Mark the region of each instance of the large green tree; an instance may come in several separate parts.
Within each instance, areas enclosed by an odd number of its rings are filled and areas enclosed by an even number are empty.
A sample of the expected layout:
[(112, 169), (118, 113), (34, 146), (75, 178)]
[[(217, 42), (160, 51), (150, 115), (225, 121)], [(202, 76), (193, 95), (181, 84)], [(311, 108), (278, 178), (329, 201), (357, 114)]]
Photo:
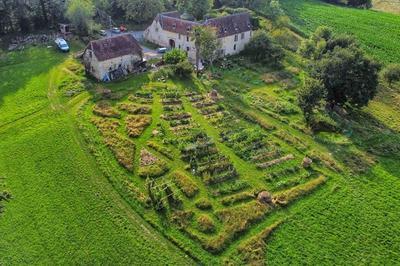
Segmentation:
[(163, 1), (157, 0), (145, 0), (147, 1), (139, 0), (117, 0), (117, 4), (125, 13), (125, 17), (130, 20), (141, 23), (152, 20), (156, 15), (164, 10), (164, 5)]
[(94, 23), (93, 18), (95, 14), (95, 6), (91, 0), (69, 0), (67, 9), (66, 16), (71, 22), (74, 26), (79, 34), (85, 35), (90, 33), (93, 31)]
[(199, 20), (203, 19), (205, 15), (209, 12), (212, 5), (212, 3), (208, 0), (177, 0), (176, 2), (176, 6), (178, 10), (182, 13), (186, 12), (193, 16), (195, 19)]
[(316, 63), (315, 71), (314, 75), (322, 81), (327, 91), (327, 102), (331, 104), (331, 106), (338, 105), (344, 105), (348, 104), (354, 107), (361, 107), (367, 105), (370, 100), (376, 95), (378, 84), (378, 73), (381, 66), (373, 60), (365, 56), (363, 51), (358, 48), (353, 46), (348, 48), (344, 48), (337, 46), (334, 50), (325, 54), (323, 58)]
[(255, 61), (276, 66), (279, 65), (284, 57), (284, 53), (283, 49), (272, 41), (272, 40), (265, 31), (260, 30), (255, 32), (249, 43), (247, 44), (243, 53), (251, 58)]
[(299, 90), (298, 95), (298, 99), (299, 105), (303, 112), (307, 124), (310, 124), (313, 119), (314, 115), (314, 111), (320, 107), (323, 101), (326, 96), (326, 90), (322, 82), (322, 81), (315, 79), (311, 78), (307, 78), (304, 83), (304, 86)]
[(201, 26), (193, 28), (192, 35), (192, 40), (194, 40), (196, 49), (196, 67), (198, 71), (201, 59), (207, 62), (212, 66), (214, 61), (220, 56), (219, 52), (221, 48), (221, 43), (217, 35), (217, 29), (210, 26), (205, 27)]

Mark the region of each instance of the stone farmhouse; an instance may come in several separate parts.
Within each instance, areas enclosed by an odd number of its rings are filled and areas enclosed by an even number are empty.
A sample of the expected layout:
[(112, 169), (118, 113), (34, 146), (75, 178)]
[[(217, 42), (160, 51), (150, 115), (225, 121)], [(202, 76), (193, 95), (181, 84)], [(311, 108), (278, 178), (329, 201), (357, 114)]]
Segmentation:
[(250, 41), (252, 34), (252, 27), (249, 13), (240, 13), (222, 17), (210, 19), (200, 22), (196, 22), (185, 19), (181, 16), (179, 12), (173, 12), (161, 13), (157, 15), (152, 24), (144, 31), (144, 37), (147, 41), (169, 48), (178, 48), (186, 51), (190, 60), (195, 61), (196, 49), (194, 43), (189, 36), (194, 26), (211, 26), (216, 28), (218, 36), (222, 44), (222, 48), (219, 52), (222, 56), (233, 55), (238, 53), (243, 50), (246, 44)]
[(117, 79), (130, 73), (134, 73), (139, 71), (143, 65), (143, 52), (141, 47), (135, 38), (130, 34), (125, 34), (112, 37), (91, 41), (87, 46), (84, 52), (83, 57), (86, 72), (94, 76), (97, 80), (106, 81)]

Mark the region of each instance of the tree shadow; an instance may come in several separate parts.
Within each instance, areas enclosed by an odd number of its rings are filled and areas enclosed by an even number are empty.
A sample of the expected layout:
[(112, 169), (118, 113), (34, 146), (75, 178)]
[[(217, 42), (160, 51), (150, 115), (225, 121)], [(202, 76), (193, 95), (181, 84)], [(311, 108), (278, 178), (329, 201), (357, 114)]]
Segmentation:
[(331, 117), (340, 127), (343, 135), (349, 139), (350, 143), (342, 145), (335, 143), (321, 143), (331, 151), (334, 157), (345, 164), (353, 174), (363, 174), (368, 172), (378, 162), (387, 171), (391, 173), (395, 173), (399, 171), (388, 162), (397, 162), (399, 165), (400, 157), (400, 132), (393, 130), (372, 115), (362, 110), (352, 110), (348, 115), (342, 116), (335, 113), (331, 113)]
[(47, 73), (65, 59), (65, 55), (58, 54), (54, 50), (50, 50), (45, 48), (32, 47), (25, 50), (7, 53), (4, 57), (0, 58), (0, 108), (3, 106), (5, 97), (9, 95), (14, 94), (18, 91), (25, 88), (30, 81), (34, 78)]

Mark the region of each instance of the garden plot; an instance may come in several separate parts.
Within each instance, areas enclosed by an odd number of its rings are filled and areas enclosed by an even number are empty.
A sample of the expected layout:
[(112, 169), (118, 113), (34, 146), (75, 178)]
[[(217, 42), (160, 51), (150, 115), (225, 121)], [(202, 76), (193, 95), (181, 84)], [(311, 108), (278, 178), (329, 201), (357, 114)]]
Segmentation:
[[(117, 135), (121, 144), (105, 140), (106, 144), (125, 168), (132, 171), (131, 178), (136, 182), (127, 182), (130, 193), (144, 207), (143, 216), (181, 244), (195, 243), (207, 254), (221, 254), (240, 236), (244, 235), (254, 226), (264, 221), (272, 213), (319, 186), (325, 179), (318, 178), (320, 172), (301, 165), (307, 146), (295, 147), (300, 141), (272, 127), (265, 127), (249, 122), (248, 116), (236, 112), (228, 105), (223, 104), (223, 97), (215, 92), (204, 94), (178, 88), (167, 88), (162, 89), (142, 90), (116, 102), (99, 102), (94, 107), (92, 120), (102, 136)], [(156, 218), (159, 214), (163, 221), (161, 224)], [(129, 157), (126, 161), (121, 160), (123, 156)], [(196, 256), (188, 250), (191, 255)]]

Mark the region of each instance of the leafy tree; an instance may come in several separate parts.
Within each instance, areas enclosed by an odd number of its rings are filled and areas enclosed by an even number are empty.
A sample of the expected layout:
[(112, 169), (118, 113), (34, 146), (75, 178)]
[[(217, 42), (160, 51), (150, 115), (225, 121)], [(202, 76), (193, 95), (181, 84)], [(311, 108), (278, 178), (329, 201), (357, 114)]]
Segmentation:
[(159, 13), (163, 11), (164, 9), (163, 1), (157, 0), (117, 0), (118, 7), (122, 9), (125, 13), (126, 18), (136, 22), (140, 23), (148, 21), (152, 19)]
[(174, 68), (175, 75), (181, 78), (188, 78), (192, 75), (193, 71), (193, 67), (191, 63), (186, 59), (186, 60), (180, 62), (175, 65)]
[(187, 60), (187, 54), (183, 51), (179, 49), (173, 49), (165, 53), (164, 57), (163, 57), (166, 64), (176, 64), (183, 61)]
[(374, 61), (366, 57), (362, 51), (356, 47), (344, 48), (336, 47), (333, 51), (328, 53), (316, 64), (315, 75), (317, 78), (321, 79), (327, 91), (327, 102), (331, 104), (331, 106), (349, 104), (355, 107), (361, 107), (367, 105), (370, 100), (376, 95), (378, 83), (378, 72), (380, 68), (380, 65)]
[(381, 74), (384, 80), (385, 80), (391, 87), (393, 83), (398, 82), (400, 81), (400, 64), (390, 64), (384, 69), (383, 70)]
[(302, 41), (301, 44), (298, 49), (298, 53), (304, 57), (307, 58), (311, 59), (315, 53), (316, 47), (315, 42), (309, 39), (306, 39)]
[(371, 8), (372, 6), (372, 0), (348, 0), (347, 3), (350, 6), (356, 7), (360, 7)]
[(221, 48), (221, 44), (218, 38), (216, 29), (210, 26), (205, 27), (199, 26), (193, 28), (192, 35), (192, 40), (194, 40), (196, 49), (196, 66), (198, 71), (199, 65), (201, 59), (202, 59), (210, 63), (212, 67), (213, 63), (219, 56), (218, 52)]
[(91, 0), (70, 0), (68, 4), (66, 15), (67, 17), (75, 27), (80, 34), (87, 34), (92, 32), (94, 24), (93, 18), (95, 14), (95, 8)]
[(211, 7), (210, 0), (192, 0), (192, 9), (188, 11), (198, 20), (200, 20), (204, 18), (204, 17), (209, 11)]
[(206, 14), (210, 11), (211, 5), (210, 0), (177, 0), (176, 2), (176, 6), (178, 10), (182, 13), (186, 12), (192, 15), (195, 19), (199, 20), (203, 19)]
[(326, 91), (324, 86), (321, 80), (311, 78), (307, 78), (303, 86), (298, 93), (298, 99), (299, 105), (302, 110), (304, 114), (305, 119), (308, 125), (313, 119), (314, 111), (321, 106), (323, 100), (326, 96)]
[(335, 36), (327, 41), (326, 50), (328, 51), (332, 51), (335, 47), (348, 48), (352, 46), (359, 47), (359, 46), (354, 36), (346, 34), (341, 34), (336, 36)]
[(326, 26), (319, 26), (316, 30), (312, 35), (310, 39), (314, 41), (314, 42), (318, 42), (322, 40), (328, 41), (332, 38), (333, 34), (332, 29)]
[(279, 65), (284, 57), (284, 52), (282, 48), (274, 43), (265, 31), (260, 30), (255, 32), (249, 43), (247, 44), (243, 53), (251, 58), (256, 61), (262, 63), (275, 65)]

